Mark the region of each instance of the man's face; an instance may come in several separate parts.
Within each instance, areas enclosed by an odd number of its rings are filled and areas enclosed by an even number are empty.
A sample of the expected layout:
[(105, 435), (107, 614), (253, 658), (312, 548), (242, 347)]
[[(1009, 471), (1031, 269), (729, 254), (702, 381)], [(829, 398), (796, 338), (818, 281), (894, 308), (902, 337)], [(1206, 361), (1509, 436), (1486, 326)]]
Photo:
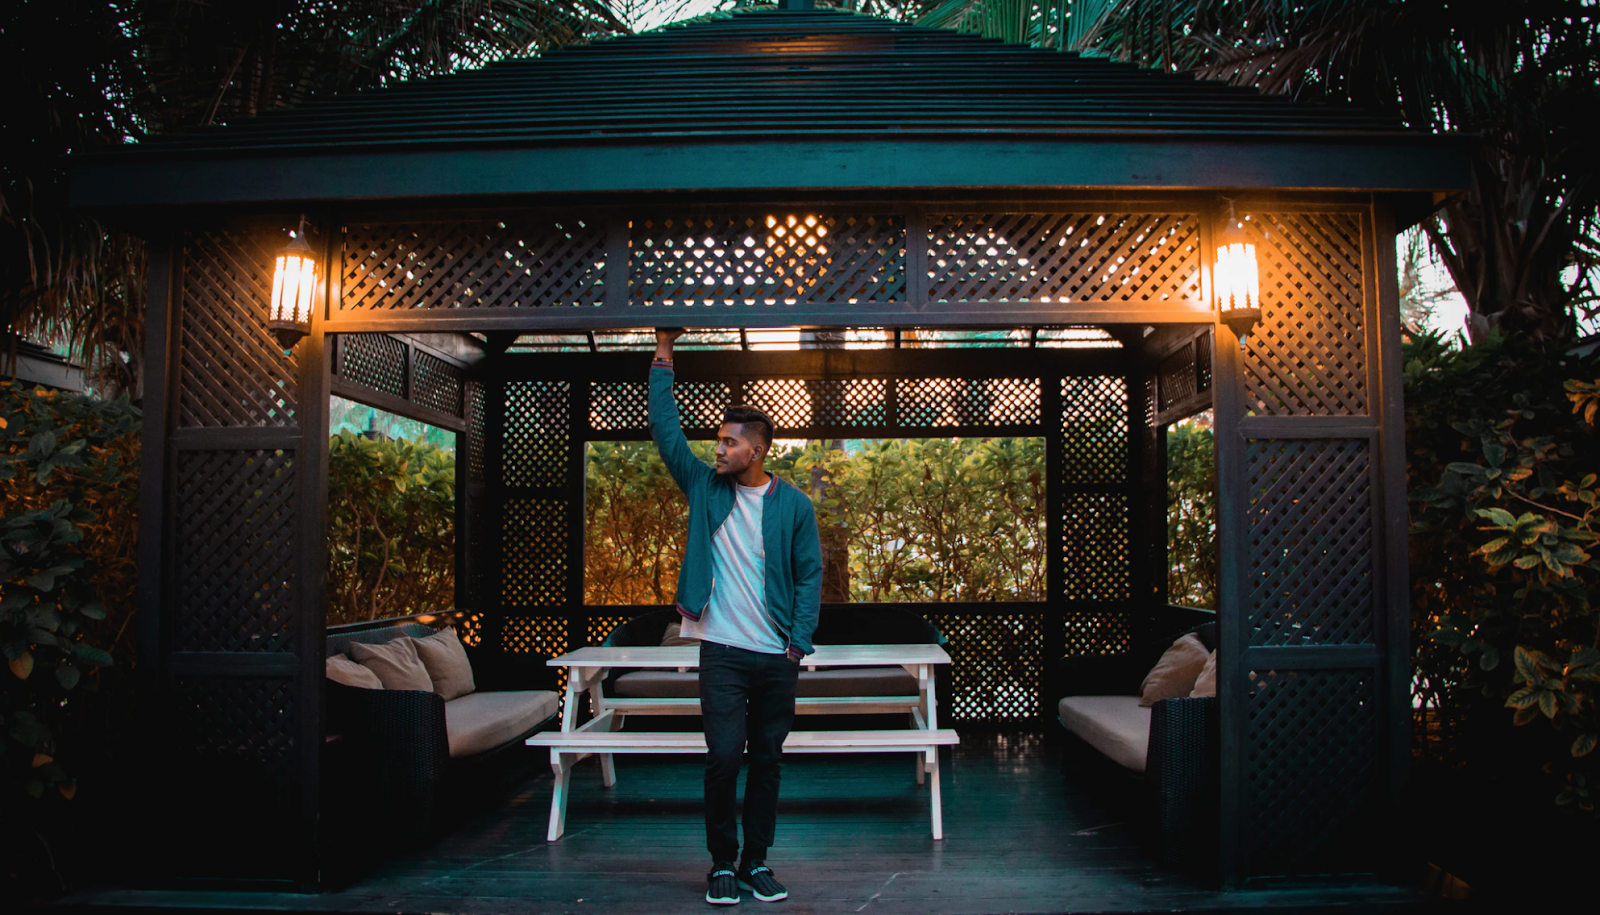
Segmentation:
[(743, 425), (735, 423), (725, 423), (720, 427), (715, 454), (715, 471), (723, 475), (737, 475), (742, 473), (755, 461), (762, 457), (764, 450), (762, 445), (745, 436)]

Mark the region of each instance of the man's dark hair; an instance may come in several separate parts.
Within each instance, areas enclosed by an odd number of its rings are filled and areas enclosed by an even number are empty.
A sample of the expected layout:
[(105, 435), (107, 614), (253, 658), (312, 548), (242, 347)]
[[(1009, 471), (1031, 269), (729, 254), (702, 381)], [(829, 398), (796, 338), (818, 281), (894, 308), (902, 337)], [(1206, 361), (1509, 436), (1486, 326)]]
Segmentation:
[(757, 408), (742, 404), (726, 408), (722, 421), (725, 424), (737, 424), (741, 426), (741, 431), (744, 436), (761, 442), (770, 454), (774, 431), (774, 425), (769, 416)]

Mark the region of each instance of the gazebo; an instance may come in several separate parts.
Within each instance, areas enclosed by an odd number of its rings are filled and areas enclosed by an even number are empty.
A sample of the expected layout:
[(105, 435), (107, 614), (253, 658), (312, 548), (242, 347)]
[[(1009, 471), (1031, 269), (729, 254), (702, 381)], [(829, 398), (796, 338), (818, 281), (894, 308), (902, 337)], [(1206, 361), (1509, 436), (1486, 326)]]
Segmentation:
[[(74, 203), (139, 227), (150, 249), (140, 553), (140, 657), (166, 746), (183, 759), (249, 774), (201, 805), (229, 811), (238, 835), (273, 835), (279, 853), (217, 876), (317, 884), (323, 703), (329, 395), (340, 395), (455, 431), (462, 437), (457, 528), (458, 600), (476, 637), (547, 655), (600, 640), (618, 611), (582, 602), (585, 443), (643, 438), (645, 357), (632, 352), (653, 326), (694, 327), (700, 350), (681, 357), (680, 393), (691, 432), (709, 437), (725, 404), (746, 400), (770, 411), (783, 437), (1041, 436), (1047, 441), (1049, 599), (1035, 604), (919, 606), (953, 641), (956, 723), (1051, 720), (1037, 684), (1044, 661), (1068, 652), (1120, 652), (1140, 614), (1166, 603), (1164, 427), (1213, 408), (1220, 482), (1220, 832), (1225, 883), (1288, 874), (1349, 818), (1397, 811), (1410, 747), (1405, 472), (1394, 235), (1467, 183), (1464, 157), (1450, 144), (1348, 108), (1315, 105), (1115, 63), (786, 2), (321, 102), (72, 160)], [(312, 278), (306, 315), (269, 315), (278, 251), (303, 223)], [(1221, 276), (1217, 251), (1227, 244), (1253, 245), (1255, 272)], [(1252, 301), (1224, 293), (1256, 280)]]

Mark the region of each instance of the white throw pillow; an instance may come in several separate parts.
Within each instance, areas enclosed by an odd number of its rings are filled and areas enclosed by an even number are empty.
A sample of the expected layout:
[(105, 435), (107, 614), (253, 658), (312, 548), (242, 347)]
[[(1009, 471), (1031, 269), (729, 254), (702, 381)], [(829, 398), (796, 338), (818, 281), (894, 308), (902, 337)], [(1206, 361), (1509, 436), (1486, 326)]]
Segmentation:
[(383, 683), (373, 671), (341, 654), (326, 658), (325, 667), (325, 674), (327, 678), (347, 686), (366, 689), (383, 689)]
[(433, 691), (447, 701), (472, 693), (475, 689), (475, 683), (469, 659), (454, 629), (450, 627), (423, 638), (412, 638), (416, 651), (432, 682)]
[(385, 689), (432, 691), (433, 685), (426, 669), (418, 656), (413, 640), (407, 637), (400, 637), (381, 644), (372, 644), (357, 642), (351, 644), (350, 653), (353, 658), (376, 674)]

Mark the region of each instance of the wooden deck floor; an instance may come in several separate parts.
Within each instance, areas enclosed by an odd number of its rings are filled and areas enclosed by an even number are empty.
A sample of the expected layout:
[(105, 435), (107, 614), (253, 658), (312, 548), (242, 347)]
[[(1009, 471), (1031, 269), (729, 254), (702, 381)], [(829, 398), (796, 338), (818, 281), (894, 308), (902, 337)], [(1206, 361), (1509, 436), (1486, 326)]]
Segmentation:
[[(1413, 906), (1410, 893), (1369, 881), (1220, 893), (1159, 867), (1140, 846), (1125, 819), (1122, 792), (1062, 765), (1062, 751), (1032, 735), (972, 735), (943, 759), (946, 839), (930, 839), (927, 792), (914, 784), (911, 762), (900, 756), (811, 756), (786, 759), (777, 842), (768, 860), (792, 894), (773, 911), (790, 913), (883, 913), (887, 915), (990, 915), (996, 913), (1280, 910), (1399, 911)], [(71, 907), (131, 906), (156, 908), (273, 909), (294, 911), (663, 915), (707, 912), (700, 765), (688, 757), (617, 757), (618, 785), (605, 790), (593, 762), (574, 772), (567, 835), (553, 844), (544, 840), (550, 792), (549, 773), (523, 779), (433, 844), (377, 865), (342, 887), (317, 895), (118, 891), (82, 894), (66, 901)], [(748, 897), (737, 911), (764, 910), (764, 904)]]

